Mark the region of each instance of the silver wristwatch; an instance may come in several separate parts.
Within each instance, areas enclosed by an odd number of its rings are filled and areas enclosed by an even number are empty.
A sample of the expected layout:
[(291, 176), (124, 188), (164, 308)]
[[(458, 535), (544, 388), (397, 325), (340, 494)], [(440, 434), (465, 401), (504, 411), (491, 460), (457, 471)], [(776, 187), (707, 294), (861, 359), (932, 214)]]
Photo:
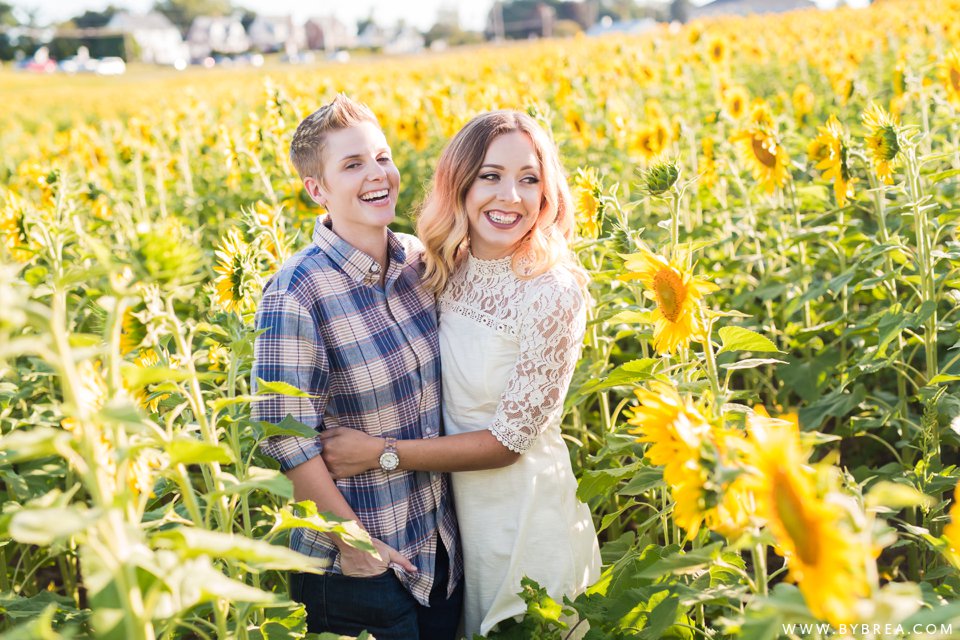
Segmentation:
[(384, 448), (379, 458), (379, 462), (380, 466), (383, 471), (392, 471), (397, 469), (399, 465), (399, 457), (396, 445), (396, 438), (390, 437), (386, 437)]

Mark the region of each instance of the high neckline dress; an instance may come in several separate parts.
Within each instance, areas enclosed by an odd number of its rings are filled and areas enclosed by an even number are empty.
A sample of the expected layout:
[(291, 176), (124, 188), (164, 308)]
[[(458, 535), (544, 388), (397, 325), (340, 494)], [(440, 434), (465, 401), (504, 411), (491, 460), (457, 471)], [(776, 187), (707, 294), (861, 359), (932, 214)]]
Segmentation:
[(465, 564), (465, 630), (469, 639), (476, 633), (486, 635), (497, 623), (527, 610), (519, 595), (523, 575), (535, 579), (553, 598), (574, 597), (599, 578), (600, 559), (596, 534), (588, 507), (576, 498), (577, 485), (560, 428), (563, 401), (580, 352), (585, 325), (585, 301), (573, 275), (561, 265), (533, 279), (519, 279), (511, 269), (511, 259), (481, 260), (469, 255), (452, 276), (439, 299), (444, 428), (447, 435), (487, 429), (507, 448), (522, 454), (514, 464), (501, 469), (451, 473)]

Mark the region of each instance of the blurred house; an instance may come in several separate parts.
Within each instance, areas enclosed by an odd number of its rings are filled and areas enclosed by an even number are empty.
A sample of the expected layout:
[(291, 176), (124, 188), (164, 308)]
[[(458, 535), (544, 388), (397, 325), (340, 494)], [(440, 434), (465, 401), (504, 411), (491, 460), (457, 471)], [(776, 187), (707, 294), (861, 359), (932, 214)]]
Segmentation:
[(360, 32), (355, 43), (357, 47), (379, 50), (385, 53), (396, 54), (413, 53), (421, 51), (425, 48), (425, 39), (416, 29), (405, 25), (399, 25), (388, 29), (371, 22)]
[(529, 3), (507, 3), (496, 1), (488, 14), (485, 35), (488, 39), (500, 40), (504, 38), (517, 39), (522, 39), (553, 36), (553, 26), (557, 21), (557, 11), (555, 7), (542, 2), (533, 4)]
[(407, 26), (401, 26), (388, 31), (387, 36), (387, 42), (383, 49), (384, 52), (393, 54), (414, 53), (422, 51), (425, 47), (425, 40), (421, 33), (413, 27)]
[(343, 22), (332, 16), (318, 17), (308, 19), (304, 25), (306, 47), (311, 50), (320, 50), (331, 52), (356, 46), (356, 38)]
[(156, 12), (139, 15), (127, 12), (118, 12), (104, 28), (122, 33), (125, 37), (134, 43), (134, 47), (127, 50), (135, 53), (135, 57), (142, 62), (167, 65), (180, 65), (189, 60), (190, 52), (179, 31), (164, 15)]
[(648, 31), (657, 27), (658, 22), (651, 18), (646, 18), (631, 20), (621, 20), (615, 21), (607, 15), (603, 19), (589, 27), (584, 34), (591, 36), (597, 36), (609, 34), (639, 34)]
[(714, 0), (714, 1), (699, 7), (690, 6), (689, 11), (690, 19), (721, 16), (726, 15), (745, 15), (767, 13), (778, 13), (802, 9), (816, 8), (816, 4), (810, 0)]
[(250, 40), (239, 18), (235, 17), (198, 16), (193, 22), (188, 32), (187, 38), (191, 59), (199, 59), (214, 54), (226, 54), (231, 55), (246, 52), (250, 47)]
[(385, 29), (373, 22), (369, 22), (358, 34), (355, 43), (357, 47), (371, 49), (382, 49), (385, 45), (387, 41), (387, 34)]
[(289, 54), (294, 54), (307, 46), (304, 27), (295, 23), (292, 16), (268, 16), (258, 15), (250, 25), (248, 31), (248, 36), (252, 47), (262, 52), (272, 52), (283, 51)]

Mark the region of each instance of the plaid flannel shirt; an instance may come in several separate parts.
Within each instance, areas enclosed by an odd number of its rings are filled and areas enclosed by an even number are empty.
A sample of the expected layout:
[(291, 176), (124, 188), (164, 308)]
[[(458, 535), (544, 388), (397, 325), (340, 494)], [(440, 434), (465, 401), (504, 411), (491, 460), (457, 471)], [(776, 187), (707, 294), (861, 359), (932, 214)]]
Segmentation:
[[(264, 332), (256, 338), (253, 381), (284, 381), (316, 397), (306, 398), (278, 395), (252, 405), (254, 419), (278, 424), (288, 415), (319, 430), (346, 426), (375, 436), (414, 439), (440, 436), (440, 362), (435, 298), (420, 285), (422, 247), (416, 237), (388, 232), (389, 263), (383, 289), (379, 288), (380, 264), (333, 233), (328, 216), (319, 218), (316, 225), (312, 244), (289, 259), (266, 285), (256, 317), (256, 328)], [(450, 594), (464, 573), (448, 475), (438, 473), (375, 469), (335, 483), (368, 532), (405, 555), (419, 570), (415, 575), (395, 570), (402, 583), (421, 604), (427, 604), (433, 583), (438, 533), (451, 557), (448, 590)], [(320, 438), (276, 436), (266, 439), (260, 447), (286, 471), (322, 453)], [(334, 573), (340, 573), (338, 549), (325, 535), (308, 529), (294, 529), (290, 547), (308, 555), (327, 558)]]

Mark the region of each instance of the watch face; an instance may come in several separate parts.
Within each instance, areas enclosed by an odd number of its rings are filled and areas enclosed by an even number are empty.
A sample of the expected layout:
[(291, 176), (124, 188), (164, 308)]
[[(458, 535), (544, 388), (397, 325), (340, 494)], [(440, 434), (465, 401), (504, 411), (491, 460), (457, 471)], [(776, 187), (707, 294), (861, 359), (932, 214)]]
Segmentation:
[(396, 453), (388, 451), (381, 454), (379, 460), (381, 468), (386, 471), (391, 471), (396, 469), (399, 463), (399, 458)]

